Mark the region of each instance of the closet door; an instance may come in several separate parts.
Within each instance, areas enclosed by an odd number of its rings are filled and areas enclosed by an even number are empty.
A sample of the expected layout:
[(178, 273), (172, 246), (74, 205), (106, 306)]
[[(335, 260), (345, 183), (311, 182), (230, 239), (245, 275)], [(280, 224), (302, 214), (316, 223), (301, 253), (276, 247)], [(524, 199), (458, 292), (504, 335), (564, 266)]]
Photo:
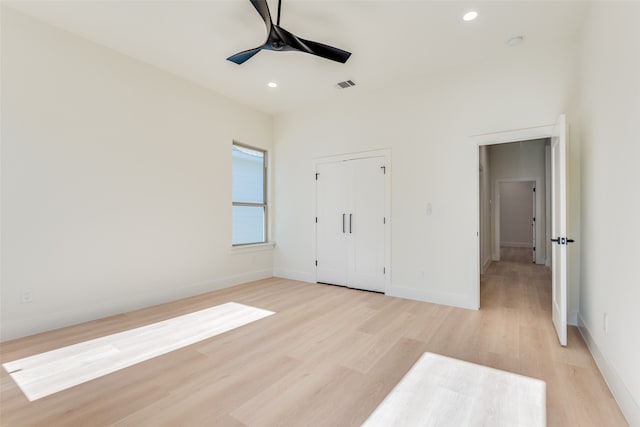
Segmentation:
[(352, 169), (353, 183), (351, 197), (350, 223), (348, 241), (348, 286), (355, 288), (376, 291), (384, 291), (385, 257), (385, 168), (384, 157), (374, 157), (348, 161)]
[(337, 162), (318, 165), (317, 170), (317, 220), (316, 228), (317, 282), (347, 286), (348, 256), (348, 220), (350, 199), (353, 192), (352, 187), (353, 178), (351, 166), (347, 162)]

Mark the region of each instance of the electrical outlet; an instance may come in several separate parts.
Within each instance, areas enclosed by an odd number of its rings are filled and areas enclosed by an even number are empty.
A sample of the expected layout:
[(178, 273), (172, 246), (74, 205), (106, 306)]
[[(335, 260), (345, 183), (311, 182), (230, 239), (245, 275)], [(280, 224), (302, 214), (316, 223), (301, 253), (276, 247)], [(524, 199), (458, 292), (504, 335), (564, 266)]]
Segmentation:
[(22, 290), (21, 291), (20, 297), (20, 301), (22, 304), (31, 303), (33, 300), (33, 291), (30, 289), (24, 289)]
[(603, 327), (605, 334), (608, 333), (608, 315), (609, 314), (605, 313), (603, 315)]

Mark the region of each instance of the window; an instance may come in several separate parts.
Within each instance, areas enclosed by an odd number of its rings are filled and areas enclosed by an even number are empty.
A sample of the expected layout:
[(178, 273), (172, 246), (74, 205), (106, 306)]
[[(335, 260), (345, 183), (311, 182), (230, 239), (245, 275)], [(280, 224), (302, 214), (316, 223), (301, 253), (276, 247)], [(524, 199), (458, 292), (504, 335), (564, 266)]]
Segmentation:
[(235, 143), (232, 147), (232, 245), (241, 245), (261, 243), (266, 242), (266, 219), (267, 215), (266, 194), (266, 151)]

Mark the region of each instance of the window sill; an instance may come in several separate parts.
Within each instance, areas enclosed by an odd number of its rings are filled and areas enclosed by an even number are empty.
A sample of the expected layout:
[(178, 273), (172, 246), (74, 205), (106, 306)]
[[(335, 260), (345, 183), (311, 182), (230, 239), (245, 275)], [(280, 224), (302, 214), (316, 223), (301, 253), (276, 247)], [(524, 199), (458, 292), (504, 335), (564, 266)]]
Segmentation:
[(251, 252), (264, 251), (273, 249), (275, 246), (275, 242), (265, 242), (267, 243), (249, 244), (245, 245), (233, 246), (230, 250), (230, 254), (244, 253)]

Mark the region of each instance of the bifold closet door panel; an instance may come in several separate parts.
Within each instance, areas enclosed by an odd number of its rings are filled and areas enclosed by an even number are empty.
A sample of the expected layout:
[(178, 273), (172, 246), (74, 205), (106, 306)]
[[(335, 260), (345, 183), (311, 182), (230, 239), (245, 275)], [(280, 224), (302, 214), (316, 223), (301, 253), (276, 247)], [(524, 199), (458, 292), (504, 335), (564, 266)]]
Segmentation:
[(353, 170), (352, 214), (349, 241), (348, 283), (350, 287), (375, 291), (384, 291), (385, 245), (385, 194), (384, 157), (375, 157), (355, 160), (350, 162)]
[(351, 167), (345, 162), (338, 162), (318, 165), (317, 171), (318, 175), (317, 186), (317, 222), (316, 226), (317, 262), (317, 282), (341, 285), (347, 285), (348, 255), (348, 219), (353, 180)]

